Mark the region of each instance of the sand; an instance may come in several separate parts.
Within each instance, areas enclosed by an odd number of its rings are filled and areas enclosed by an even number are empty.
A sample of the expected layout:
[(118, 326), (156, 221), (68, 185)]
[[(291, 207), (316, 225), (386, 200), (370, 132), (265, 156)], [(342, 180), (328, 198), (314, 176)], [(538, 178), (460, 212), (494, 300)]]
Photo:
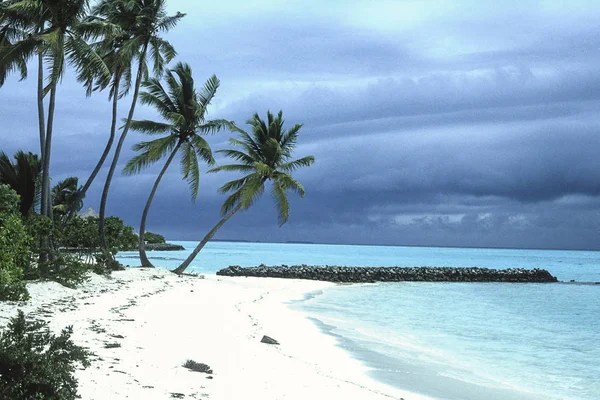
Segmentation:
[[(332, 283), (268, 278), (227, 278), (214, 275), (178, 277), (164, 269), (131, 269), (114, 273), (109, 279), (94, 275), (78, 289), (70, 289), (53, 282), (30, 283), (28, 287), (32, 297), (31, 301), (18, 303), (0, 303), (0, 325), (4, 326), (20, 307), (27, 315), (48, 321), (52, 330), (57, 332), (69, 324), (74, 326), (73, 340), (94, 353), (92, 367), (78, 370), (79, 392), (83, 400), (128, 399), (278, 399), (392, 399), (421, 400), (427, 397), (399, 390), (370, 379), (367, 368), (339, 346), (335, 338), (324, 333), (302, 312), (290, 308), (289, 301), (301, 299), (305, 293), (326, 289)], [(207, 364), (214, 370), (212, 375), (191, 371), (181, 366), (188, 359)], [(279, 340), (280, 346), (260, 343), (263, 334)]]

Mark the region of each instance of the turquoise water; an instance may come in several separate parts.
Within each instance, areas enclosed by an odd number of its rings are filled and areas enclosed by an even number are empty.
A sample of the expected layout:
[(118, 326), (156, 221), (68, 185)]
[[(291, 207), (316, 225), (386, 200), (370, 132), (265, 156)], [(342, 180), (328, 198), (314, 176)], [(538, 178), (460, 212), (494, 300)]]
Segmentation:
[[(392, 385), (445, 399), (528, 399), (600, 399), (600, 285), (585, 283), (531, 284), (471, 283), (380, 283), (364, 285), (338, 286), (310, 296), (294, 305), (308, 312), (323, 329), (338, 337), (341, 345), (372, 368), (374, 377)], [(494, 268), (522, 267), (547, 269), (562, 281), (600, 282), (600, 252), (584, 251), (440, 248), (212, 242), (202, 251), (190, 270), (207, 273), (232, 265), (251, 266), (261, 264), (318, 264), (372, 266), (476, 266)], [(168, 268), (175, 268), (196, 244), (191, 242), (177, 242), (187, 248), (184, 252), (149, 252), (154, 264)], [(136, 253), (119, 253), (119, 260), (125, 264), (140, 265)]]

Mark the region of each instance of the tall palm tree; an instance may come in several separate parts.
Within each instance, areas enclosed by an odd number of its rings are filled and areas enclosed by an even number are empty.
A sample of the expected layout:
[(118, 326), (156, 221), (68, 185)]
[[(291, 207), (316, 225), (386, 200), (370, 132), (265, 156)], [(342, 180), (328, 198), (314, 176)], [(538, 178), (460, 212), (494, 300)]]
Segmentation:
[(314, 163), (314, 156), (307, 156), (296, 160), (292, 160), (294, 150), (297, 142), (298, 134), (302, 124), (297, 124), (285, 132), (283, 128), (284, 123), (281, 110), (276, 117), (267, 111), (267, 122), (263, 121), (256, 112), (247, 122), (252, 128), (252, 135), (238, 128), (236, 130), (240, 135), (241, 139), (230, 139), (230, 143), (234, 146), (238, 146), (242, 149), (230, 149), (217, 151), (234, 160), (238, 163), (219, 166), (207, 172), (230, 171), (245, 173), (243, 177), (226, 183), (218, 190), (222, 193), (231, 192), (222, 206), (221, 211), (222, 218), (206, 235), (182, 264), (173, 271), (178, 274), (183, 273), (201, 250), (223, 225), (238, 211), (247, 209), (260, 198), (264, 191), (266, 181), (272, 181), (272, 194), (275, 200), (278, 213), (278, 219), (280, 226), (287, 222), (289, 215), (289, 204), (286, 191), (291, 190), (304, 197), (305, 193), (304, 187), (291, 176), (292, 172), (301, 167), (308, 167)]
[(137, 61), (137, 72), (132, 99), (128, 115), (117, 143), (102, 193), (99, 214), (99, 228), (101, 243), (106, 251), (107, 245), (105, 238), (104, 223), (106, 211), (106, 205), (112, 179), (117, 166), (121, 151), (132, 122), (141, 84), (148, 76), (147, 59), (149, 55), (153, 62), (153, 71), (156, 76), (160, 76), (165, 67), (176, 55), (176, 51), (170, 43), (162, 39), (159, 35), (173, 28), (185, 14), (177, 12), (174, 16), (168, 16), (166, 12), (165, 0), (102, 0), (95, 10), (95, 14), (120, 27), (123, 31), (131, 36), (123, 45)]
[[(49, 93), (49, 100), (42, 158), (42, 214), (52, 216), (50, 196), (50, 165), (57, 86), (63, 75), (68, 60), (75, 67), (79, 79), (83, 79), (94, 71), (110, 77), (110, 72), (102, 60), (88, 44), (85, 40), (105, 33), (106, 24), (90, 23), (81, 22), (88, 12), (88, 0), (18, 0), (11, 3), (4, 11), (25, 21), (36, 21), (38, 24), (34, 31), (0, 53), (0, 70), (7, 71), (14, 70), (35, 53), (42, 54), (47, 63), (49, 71), (48, 81), (43, 90), (43, 96)], [(22, 76), (24, 70), (20, 69)]]
[[(114, 25), (116, 29), (112, 34), (106, 35), (99, 41), (92, 44), (97, 54), (101, 55), (112, 75), (109, 81), (103, 76), (88, 76), (84, 83), (89, 95), (94, 91), (109, 88), (109, 98), (112, 102), (112, 116), (109, 136), (102, 154), (85, 183), (77, 192), (77, 200), (71, 204), (76, 204), (84, 198), (107, 158), (113, 145), (116, 134), (118, 111), (118, 101), (129, 93), (132, 83), (132, 64), (139, 50), (136, 46), (132, 46), (133, 33), (124, 31), (122, 27)], [(63, 226), (74, 217), (77, 210), (71, 208), (64, 220)], [(110, 24), (109, 20), (93, 14), (89, 21), (103, 21)]]
[(154, 78), (144, 82), (145, 91), (140, 94), (142, 103), (153, 106), (166, 122), (158, 122), (147, 120), (131, 121), (131, 129), (151, 135), (167, 134), (166, 136), (147, 142), (135, 144), (134, 149), (142, 152), (130, 160), (124, 169), (124, 173), (133, 174), (169, 155), (154, 184), (143, 211), (139, 232), (139, 249), (142, 266), (153, 267), (146, 255), (144, 239), (147, 216), (157, 189), (163, 176), (176, 155), (180, 153), (183, 178), (189, 183), (193, 201), (197, 196), (199, 184), (199, 158), (210, 165), (214, 165), (214, 159), (209, 145), (201, 135), (215, 133), (224, 129), (235, 130), (233, 122), (220, 119), (205, 121), (207, 109), (219, 86), (219, 81), (215, 75), (209, 78), (200, 92), (196, 91), (191, 69), (188, 64), (178, 63), (174, 69), (167, 71), (165, 78), (168, 89), (164, 88), (158, 79)]
[(0, 184), (7, 184), (19, 195), (20, 199), (19, 207), (20, 213), (24, 216), (28, 216), (32, 211), (36, 200), (37, 186), (39, 176), (41, 171), (41, 164), (37, 155), (30, 153), (26, 153), (20, 150), (14, 155), (15, 163), (12, 163), (10, 159), (4, 152), (0, 151)]

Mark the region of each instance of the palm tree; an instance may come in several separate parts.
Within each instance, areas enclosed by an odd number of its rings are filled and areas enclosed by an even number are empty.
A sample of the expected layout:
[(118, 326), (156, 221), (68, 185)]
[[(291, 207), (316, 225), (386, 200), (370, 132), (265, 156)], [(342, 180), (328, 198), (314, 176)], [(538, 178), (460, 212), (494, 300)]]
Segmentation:
[[(90, 175), (82, 187), (78, 189), (77, 200), (72, 204), (77, 204), (82, 201), (110, 153), (116, 134), (118, 107), (118, 101), (128, 94), (131, 88), (132, 80), (132, 64), (139, 48), (132, 46), (133, 33), (124, 31), (121, 27), (115, 25), (116, 31), (111, 35), (107, 35), (98, 42), (91, 44), (97, 54), (100, 54), (112, 74), (110, 80), (106, 80), (104, 76), (88, 76), (85, 83), (89, 95), (94, 91), (109, 88), (109, 100), (112, 100), (112, 116), (109, 137), (101, 156)], [(77, 210), (70, 209), (63, 223), (63, 227), (73, 218)], [(88, 20), (93, 21), (103, 21), (110, 24), (107, 19), (93, 14)]]
[(119, 138), (102, 193), (99, 214), (99, 225), (100, 239), (104, 249), (107, 250), (107, 244), (105, 239), (104, 222), (106, 211), (106, 205), (112, 179), (117, 166), (121, 150), (131, 125), (138, 97), (141, 84), (148, 76), (147, 58), (149, 54), (153, 62), (153, 71), (156, 76), (161, 76), (165, 66), (175, 57), (176, 53), (172, 45), (158, 35), (175, 27), (177, 22), (186, 15), (178, 12), (173, 16), (167, 16), (166, 11), (165, 0), (102, 0), (94, 10), (95, 14), (119, 27), (130, 36), (123, 44), (133, 58), (137, 59), (137, 72), (131, 104), (128, 115)]
[(226, 183), (218, 190), (222, 193), (231, 192), (222, 206), (221, 211), (222, 218), (206, 235), (182, 264), (173, 271), (178, 274), (183, 273), (201, 250), (223, 225), (238, 211), (247, 209), (260, 198), (264, 191), (266, 181), (272, 181), (272, 194), (276, 202), (278, 213), (278, 219), (280, 226), (287, 222), (289, 215), (289, 206), (286, 191), (291, 189), (304, 198), (305, 192), (304, 187), (289, 174), (300, 167), (308, 167), (314, 163), (314, 156), (308, 156), (292, 161), (293, 151), (297, 142), (298, 133), (303, 124), (297, 124), (287, 131), (283, 129), (284, 122), (281, 110), (276, 117), (267, 111), (267, 122), (263, 121), (256, 112), (247, 122), (253, 129), (251, 135), (237, 127), (236, 131), (241, 135), (241, 140), (235, 139), (230, 139), (231, 145), (241, 147), (240, 151), (236, 149), (219, 150), (218, 152), (237, 161), (236, 164), (223, 165), (212, 169), (207, 172), (231, 171), (247, 174), (241, 178)]
[(50, 164), (57, 86), (63, 75), (67, 59), (75, 68), (80, 80), (93, 73), (110, 76), (110, 72), (102, 60), (85, 41), (88, 39), (103, 34), (109, 25), (103, 24), (82, 22), (88, 11), (88, 0), (16, 0), (3, 10), (4, 14), (8, 13), (16, 20), (28, 21), (29, 24), (36, 23), (35, 31), (29, 33), (18, 41), (2, 51), (0, 55), (0, 70), (5, 71), (19, 69), (23, 77), (22, 64), (36, 52), (43, 55), (48, 62), (49, 73), (47, 85), (43, 89), (42, 97), (49, 93), (49, 101), (42, 155), (42, 199), (41, 214), (52, 216), (50, 196)]
[(19, 207), (20, 213), (24, 216), (28, 216), (32, 211), (36, 200), (37, 186), (39, 176), (41, 171), (41, 164), (37, 155), (30, 153), (19, 151), (14, 155), (15, 163), (12, 163), (8, 156), (4, 152), (0, 151), (0, 184), (7, 184), (19, 195), (20, 199)]
[(214, 165), (214, 159), (209, 145), (201, 135), (215, 133), (223, 129), (235, 129), (233, 122), (220, 119), (205, 121), (207, 109), (219, 86), (219, 81), (215, 75), (209, 78), (200, 92), (196, 91), (191, 69), (188, 64), (178, 63), (174, 69), (167, 71), (165, 78), (169, 90), (163, 87), (159, 80), (155, 78), (145, 81), (143, 86), (148, 90), (140, 94), (142, 103), (153, 106), (166, 122), (158, 122), (147, 120), (131, 121), (131, 129), (151, 135), (166, 134), (166, 136), (147, 142), (135, 144), (134, 149), (142, 152), (130, 160), (124, 169), (124, 173), (133, 174), (169, 155), (154, 184), (143, 211), (139, 232), (139, 249), (142, 267), (153, 267), (146, 255), (144, 239), (147, 216), (157, 189), (163, 176), (176, 155), (180, 152), (183, 177), (189, 183), (193, 201), (197, 196), (199, 184), (199, 158), (210, 165)]
[(80, 211), (83, 206), (83, 200), (78, 197), (78, 177), (69, 177), (56, 184), (52, 189), (52, 200), (53, 212), (55, 219), (62, 221), (61, 226), (65, 225), (64, 219), (70, 210)]

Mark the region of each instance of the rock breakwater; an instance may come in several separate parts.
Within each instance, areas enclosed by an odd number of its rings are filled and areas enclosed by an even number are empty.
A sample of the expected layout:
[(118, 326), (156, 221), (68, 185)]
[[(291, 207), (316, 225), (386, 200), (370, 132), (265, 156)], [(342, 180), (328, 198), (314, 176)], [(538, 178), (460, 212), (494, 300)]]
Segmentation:
[(539, 283), (558, 282), (557, 278), (551, 275), (546, 269), (524, 269), (520, 268), (498, 269), (493, 269), (474, 267), (355, 267), (333, 266), (310, 266), (306, 265), (286, 266), (273, 266), (259, 265), (261, 266), (244, 268), (239, 266), (232, 266), (220, 270), (215, 274), (223, 276), (268, 277), (327, 281), (340, 283), (389, 282), (414, 281), (433, 282), (525, 282)]

